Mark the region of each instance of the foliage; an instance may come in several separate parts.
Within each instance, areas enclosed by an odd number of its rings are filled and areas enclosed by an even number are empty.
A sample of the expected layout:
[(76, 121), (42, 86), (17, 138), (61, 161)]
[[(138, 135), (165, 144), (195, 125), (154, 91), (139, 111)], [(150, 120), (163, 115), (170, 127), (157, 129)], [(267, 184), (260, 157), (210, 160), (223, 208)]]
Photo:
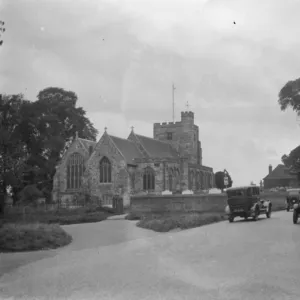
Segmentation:
[(34, 185), (29, 185), (25, 186), (23, 190), (20, 193), (20, 199), (22, 203), (31, 204), (35, 204), (36, 200), (42, 197), (43, 197), (43, 193), (33, 184)]
[(6, 196), (8, 186), (19, 188), (22, 184), (22, 172), (24, 171), (26, 160), (28, 156), (28, 152), (21, 138), (22, 134), (21, 132), (22, 128), (22, 106), (27, 103), (21, 94), (19, 95), (6, 96), (6, 95), (0, 97), (0, 198), (0, 214), (3, 213), (4, 199)]
[(189, 213), (176, 213), (156, 214), (152, 214), (144, 215), (141, 219), (137, 224), (138, 227), (149, 229), (159, 232), (167, 232), (174, 229), (184, 229), (193, 228), (213, 223), (224, 220), (225, 216), (222, 214), (215, 212), (209, 212), (203, 213), (191, 212)]
[(63, 230), (60, 226), (56, 224), (51, 225), (35, 223), (31, 224), (4, 224), (0, 229), (0, 252), (7, 252), (28, 251), (39, 250), (54, 249), (63, 246), (68, 245), (72, 241), (72, 237)]
[(54, 210), (46, 210), (42, 208), (26, 207), (24, 212), (24, 209), (13, 208), (13, 209), (7, 211), (2, 220), (3, 223), (15, 223), (26, 222), (30, 223), (35, 222), (50, 224), (57, 223), (62, 225), (98, 222), (105, 220), (109, 216), (110, 216), (114, 213), (108, 209), (97, 207), (84, 207), (75, 209), (71, 209), (61, 208)]
[(289, 107), (291, 107), (294, 111), (299, 112), (300, 110), (300, 78), (293, 80), (286, 83), (280, 91), (279, 93), (279, 97), (278, 102), (282, 111), (284, 111)]
[[(225, 173), (222, 171), (220, 171), (215, 173), (215, 183), (217, 188), (221, 190), (222, 190), (227, 187), (224, 185), (224, 181)], [(227, 186), (228, 188), (232, 186), (233, 182), (231, 178), (231, 177), (227, 171), (227, 174), (226, 174), (228, 178), (228, 186)]]
[[(82, 107), (76, 107), (77, 99), (77, 95), (73, 92), (58, 88), (50, 87), (39, 92), (37, 101), (33, 102), (24, 100), (23, 95), (4, 95), (0, 100), (0, 181), (0, 194), (6, 194), (8, 185), (12, 187), (14, 201), (17, 201), (17, 194), (27, 185), (35, 184), (40, 191), (41, 189), (49, 202), (51, 193), (53, 185), (53, 179), (56, 170), (55, 167), (72, 142), (77, 132), (80, 137), (95, 141), (98, 132), (93, 125), (85, 115), (86, 113)], [(4, 197), (0, 197), (0, 213), (3, 212)]]
[(291, 151), (289, 155), (283, 155), (281, 159), (284, 165), (288, 168), (289, 168), (291, 174), (296, 174), (298, 179), (298, 182), (300, 182), (300, 146), (297, 147)]
[[(5, 23), (4, 22), (0, 20), (0, 39), (1, 39), (1, 33), (4, 33), (5, 32), (5, 28), (4, 27)], [(3, 40), (1, 40), (0, 41), (0, 46), (2, 46), (3, 42)]]
[(126, 215), (125, 219), (130, 220), (140, 220), (142, 217), (142, 215), (135, 212), (130, 212)]

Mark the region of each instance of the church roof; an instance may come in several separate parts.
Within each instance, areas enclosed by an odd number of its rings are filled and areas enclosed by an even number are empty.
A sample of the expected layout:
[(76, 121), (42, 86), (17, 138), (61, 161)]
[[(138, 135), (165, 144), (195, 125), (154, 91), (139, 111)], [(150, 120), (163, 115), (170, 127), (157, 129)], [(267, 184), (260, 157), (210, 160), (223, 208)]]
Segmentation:
[(144, 147), (151, 157), (160, 158), (178, 158), (178, 154), (176, 150), (167, 142), (161, 141), (141, 135), (135, 134), (136, 136)]
[(129, 140), (113, 136), (109, 135), (111, 139), (112, 139), (116, 146), (121, 152), (123, 155), (125, 159), (128, 164), (133, 163), (133, 159), (136, 158), (142, 158), (142, 154), (141, 153), (133, 142)]

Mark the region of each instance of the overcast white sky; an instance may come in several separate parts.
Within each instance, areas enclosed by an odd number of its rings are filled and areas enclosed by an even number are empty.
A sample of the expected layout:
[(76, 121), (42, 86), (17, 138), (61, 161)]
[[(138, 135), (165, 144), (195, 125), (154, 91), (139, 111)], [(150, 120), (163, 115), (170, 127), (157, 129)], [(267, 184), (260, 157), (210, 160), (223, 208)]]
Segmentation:
[(195, 114), (195, 121), (199, 127), (203, 150), (203, 163), (214, 168), (215, 172), (226, 168), (232, 176), (235, 185), (249, 184), (251, 180), (258, 183), (267, 173), (269, 163), (276, 167), (284, 153), (288, 153), (299, 144), (300, 128), (297, 124), (295, 112), (281, 112), (277, 102), (279, 90), (287, 81), (300, 77), (300, 17), (300, 0), (105, 0), (0, 0), (0, 18), (7, 23), (3, 47), (0, 48), (0, 93), (23, 93), (29, 99), (35, 100), (37, 92), (52, 85), (76, 92), (79, 98), (78, 105), (84, 107), (101, 136), (106, 125), (109, 133), (126, 138), (133, 124), (137, 133), (149, 136), (153, 134), (153, 122), (172, 121), (172, 81), (176, 86), (176, 117), (178, 121), (188, 99)]

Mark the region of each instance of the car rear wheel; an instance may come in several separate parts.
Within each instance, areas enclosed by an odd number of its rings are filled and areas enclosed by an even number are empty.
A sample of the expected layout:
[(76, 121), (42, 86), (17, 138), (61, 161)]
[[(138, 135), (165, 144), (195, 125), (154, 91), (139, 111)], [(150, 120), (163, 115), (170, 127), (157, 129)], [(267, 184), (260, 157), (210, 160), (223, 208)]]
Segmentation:
[(228, 218), (228, 219), (231, 224), (234, 220), (234, 217), (230, 215)]
[(259, 212), (258, 208), (256, 208), (255, 211), (255, 213), (253, 217), (253, 221), (257, 221), (258, 220)]
[(293, 215), (293, 223), (296, 224), (297, 224), (299, 215), (297, 211), (298, 210), (294, 210)]
[(286, 210), (288, 213), (290, 209), (289, 206), (287, 206)]
[(267, 212), (266, 213), (266, 217), (269, 218), (271, 217), (272, 209), (272, 207), (269, 203), (269, 207)]

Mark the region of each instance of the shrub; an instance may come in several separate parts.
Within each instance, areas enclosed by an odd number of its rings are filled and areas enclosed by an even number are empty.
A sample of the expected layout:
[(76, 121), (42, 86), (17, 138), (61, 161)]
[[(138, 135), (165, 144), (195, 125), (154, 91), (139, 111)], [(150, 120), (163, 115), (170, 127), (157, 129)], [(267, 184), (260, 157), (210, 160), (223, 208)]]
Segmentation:
[(225, 215), (219, 213), (213, 212), (208, 213), (175, 213), (165, 214), (145, 215), (137, 224), (138, 227), (149, 229), (159, 232), (167, 232), (171, 230), (176, 228), (185, 229), (197, 227), (208, 224), (224, 220), (225, 219)]
[(70, 209), (62, 208), (55, 210), (48, 210), (27, 207), (25, 212), (27, 213), (23, 215), (23, 210), (15, 209), (10, 212), (7, 212), (3, 217), (2, 222), (5, 223), (25, 223), (23, 222), (32, 223), (36, 222), (50, 224), (57, 223), (62, 225), (84, 223), (104, 221), (112, 213), (108, 210), (101, 208), (84, 208)]
[(140, 220), (142, 217), (142, 215), (134, 212), (130, 212), (126, 215), (125, 219), (130, 220)]
[(37, 250), (54, 249), (63, 246), (68, 245), (72, 241), (72, 237), (65, 232), (60, 226), (56, 224), (50, 225), (37, 223), (21, 224), (13, 224), (9, 223), (3, 225), (0, 229), (0, 251), (3, 252), (30, 251)]

